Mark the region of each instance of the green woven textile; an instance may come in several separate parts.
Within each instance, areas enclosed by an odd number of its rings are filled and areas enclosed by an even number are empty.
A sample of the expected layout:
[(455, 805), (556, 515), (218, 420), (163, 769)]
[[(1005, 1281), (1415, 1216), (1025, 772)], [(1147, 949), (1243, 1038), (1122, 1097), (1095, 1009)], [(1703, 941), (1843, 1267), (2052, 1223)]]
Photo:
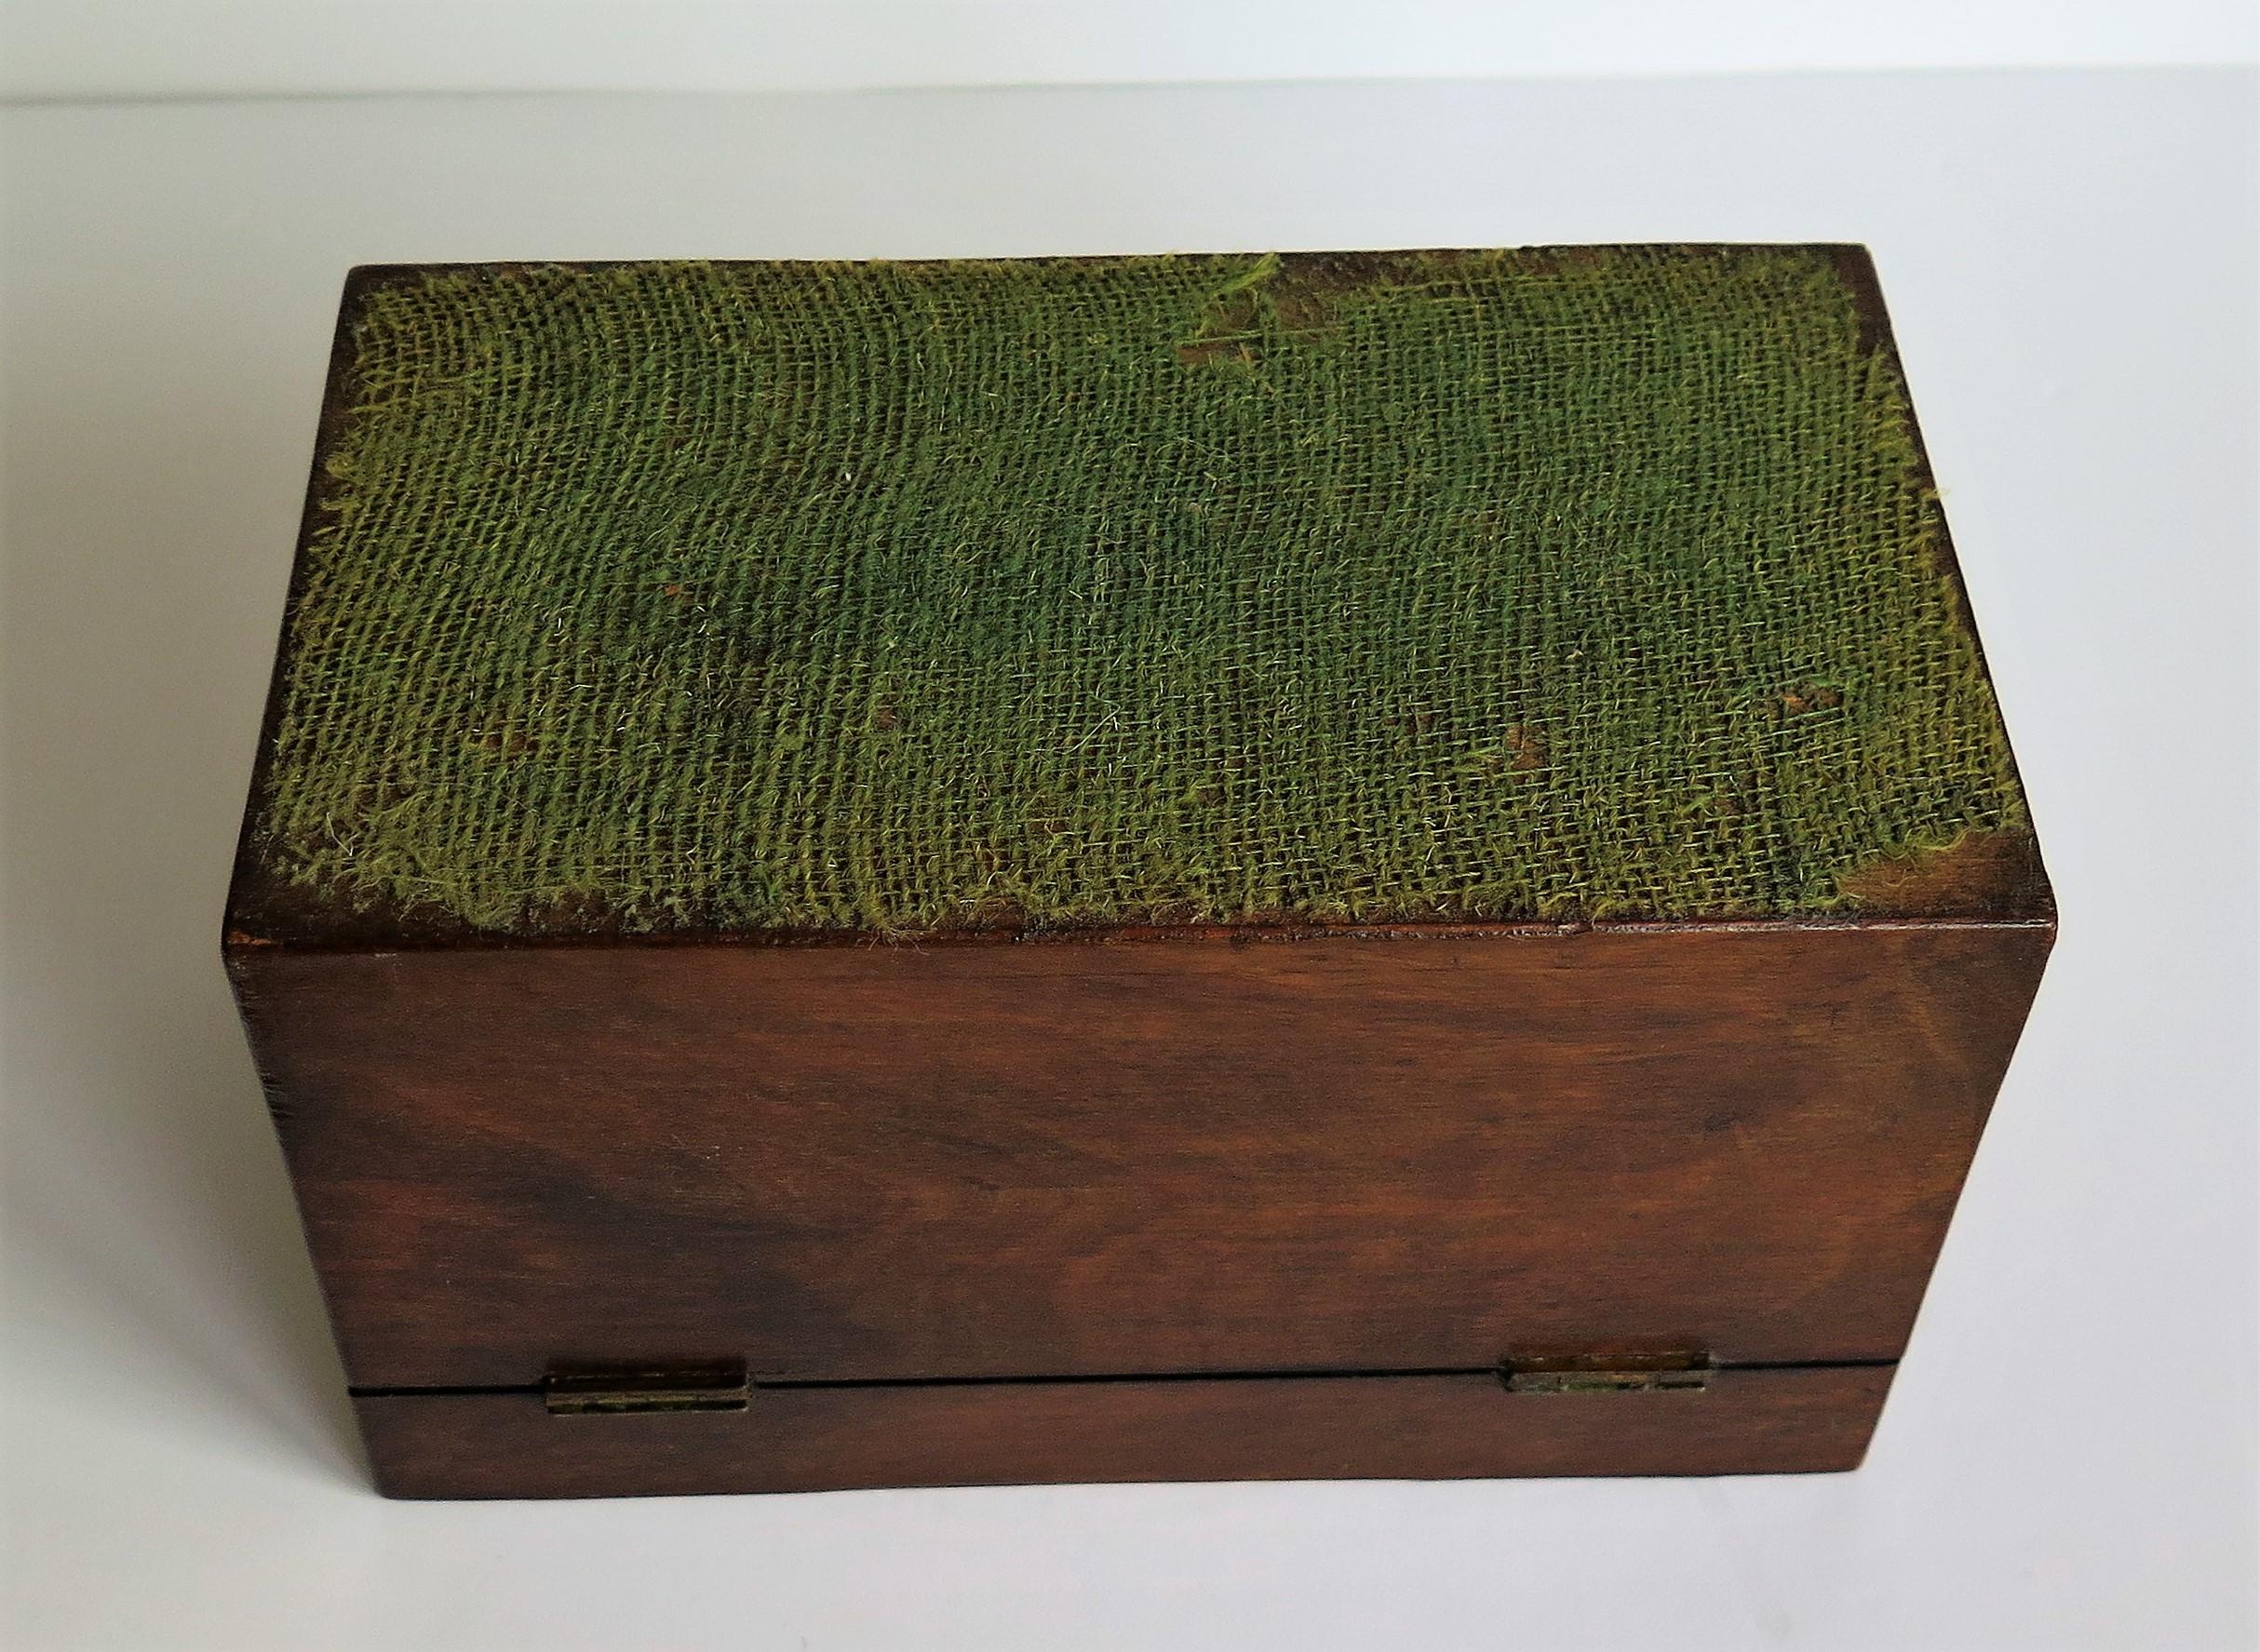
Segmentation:
[(286, 638), (276, 722), (249, 841), (262, 875), (322, 907), (519, 934), (699, 929), (892, 932), (1150, 922), (1777, 916), (1842, 908), (1861, 867), (2023, 822), (1992, 692), (1957, 611), (1902, 389), (1825, 248), (1602, 248), (1460, 254), (900, 263), (440, 267), (372, 281), (350, 321), (343, 406)]

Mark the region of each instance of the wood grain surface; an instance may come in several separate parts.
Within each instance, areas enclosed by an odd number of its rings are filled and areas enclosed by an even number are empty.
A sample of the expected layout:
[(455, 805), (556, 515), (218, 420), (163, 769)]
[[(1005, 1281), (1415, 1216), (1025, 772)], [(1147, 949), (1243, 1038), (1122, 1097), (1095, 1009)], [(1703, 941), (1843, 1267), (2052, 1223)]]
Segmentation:
[(367, 1398), (356, 1402), (383, 1493), (398, 1498), (532, 1498), (826, 1490), (880, 1486), (1227, 1479), (1419, 1478), (1822, 1471), (1857, 1467), (1887, 1392), (1890, 1366), (1716, 1371), (1701, 1392), (1513, 1395), (1490, 1375), (958, 1385), (757, 1390), (748, 1410), (596, 1417), (551, 1416), (534, 1393)]
[[(316, 952), (242, 946), (230, 958), (353, 1382), (360, 1390), (525, 1386), (574, 1363), (745, 1360), (758, 1377), (844, 1379), (1481, 1368), (1509, 1355), (1692, 1349), (1731, 1364), (1889, 1360), (1898, 1356), (2053, 933), (2047, 925), (1865, 925), (1374, 936), (908, 947), (611, 946)], [(997, 1475), (1051, 1478), (1006, 1452)], [(1318, 1471), (1296, 1447), (1271, 1472)]]

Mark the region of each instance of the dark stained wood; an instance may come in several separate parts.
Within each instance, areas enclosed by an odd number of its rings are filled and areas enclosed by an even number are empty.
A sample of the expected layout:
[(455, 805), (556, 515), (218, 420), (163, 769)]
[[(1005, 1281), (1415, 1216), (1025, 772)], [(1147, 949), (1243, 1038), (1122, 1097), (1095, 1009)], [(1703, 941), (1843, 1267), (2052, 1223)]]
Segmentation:
[[(362, 1389), (531, 1386), (557, 1364), (745, 1361), (757, 1377), (856, 1379), (1483, 1367), (1513, 1355), (1701, 1350), (1729, 1364), (1890, 1360), (1898, 1355), (2051, 939), (2048, 926), (1874, 924), (1317, 938), (1233, 945), (1204, 940), (890, 947), (608, 946), (329, 953), (239, 947), (233, 964), (353, 1382)], [(1292, 1451), (1275, 1471), (1318, 1472)]]
[(1890, 1366), (1715, 1371), (1701, 1392), (1509, 1394), (1493, 1375), (757, 1389), (747, 1411), (553, 1417), (535, 1393), (362, 1398), (356, 1402), (383, 1492), (400, 1498), (532, 1498), (821, 1490), (880, 1486), (1236, 1479), (1388, 1478), (1799, 1472), (1853, 1469), (1859, 1463), (1891, 1378)]

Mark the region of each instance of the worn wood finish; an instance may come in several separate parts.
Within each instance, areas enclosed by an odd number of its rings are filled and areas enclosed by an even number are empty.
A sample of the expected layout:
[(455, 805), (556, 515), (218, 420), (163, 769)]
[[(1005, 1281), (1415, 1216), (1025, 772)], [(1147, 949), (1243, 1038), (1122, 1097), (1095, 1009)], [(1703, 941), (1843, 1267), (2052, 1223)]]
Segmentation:
[(1820, 1471), (1857, 1467), (1890, 1381), (1890, 1366), (1714, 1371), (1704, 1390), (1633, 1394), (1508, 1394), (1494, 1375), (757, 1389), (747, 1410), (596, 1417), (551, 1416), (533, 1393), (358, 1398), (356, 1405), (385, 1493), (402, 1498), (567, 1497), (821, 1490), (882, 1486), (1233, 1479), (1386, 1478)]
[[(1728, 1363), (1890, 1360), (1898, 1355), (2051, 940), (2047, 926), (1930, 924), (1310, 938), (1234, 945), (1197, 939), (932, 947), (609, 946), (323, 953), (247, 947), (232, 959), (353, 1382), (362, 1390), (529, 1385), (573, 1362), (745, 1359), (758, 1377), (843, 1379), (1483, 1367), (1513, 1353), (1699, 1349)], [(1291, 1450), (1273, 1472), (1320, 1471)]]

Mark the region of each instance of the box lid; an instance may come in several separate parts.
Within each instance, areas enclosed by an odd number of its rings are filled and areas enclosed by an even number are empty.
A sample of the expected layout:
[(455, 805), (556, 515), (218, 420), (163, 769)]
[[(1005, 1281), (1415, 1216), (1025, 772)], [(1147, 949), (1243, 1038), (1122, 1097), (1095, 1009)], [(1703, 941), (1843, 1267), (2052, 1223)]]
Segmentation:
[(315, 480), (228, 922), (237, 939), (311, 945), (607, 935), (835, 935), (1158, 926), (2037, 914), (2048, 907), (2021, 794), (1863, 251), (1828, 247), (1603, 247), (1485, 251), (835, 263), (499, 264), (361, 269), (348, 283)]

